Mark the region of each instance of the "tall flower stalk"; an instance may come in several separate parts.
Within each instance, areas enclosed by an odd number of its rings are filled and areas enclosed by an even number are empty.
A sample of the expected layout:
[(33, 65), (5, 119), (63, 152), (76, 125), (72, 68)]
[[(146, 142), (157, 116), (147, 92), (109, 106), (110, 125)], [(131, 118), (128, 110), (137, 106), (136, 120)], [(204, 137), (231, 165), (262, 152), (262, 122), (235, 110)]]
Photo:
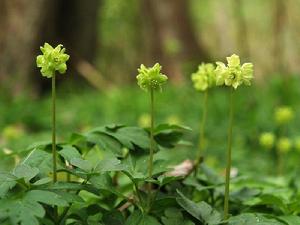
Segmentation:
[(153, 164), (154, 146), (154, 91), (151, 87), (150, 94), (150, 112), (151, 116), (150, 127), (150, 148), (149, 165), (149, 174), (148, 172), (149, 177), (152, 177), (153, 169)]
[[(152, 178), (153, 172), (153, 166), (154, 150), (155, 146), (154, 135), (154, 97), (155, 91), (159, 90), (160, 92), (162, 89), (162, 85), (166, 83), (167, 79), (168, 79), (167, 76), (161, 73), (161, 68), (160, 64), (156, 63), (153, 67), (149, 67), (149, 68), (146, 67), (142, 64), (138, 70), (137, 80), (139, 85), (141, 89), (145, 91), (150, 92), (150, 112), (151, 116), (150, 127), (150, 142), (149, 151), (148, 170), (148, 174), (149, 178)], [(150, 210), (152, 196), (151, 198), (151, 185), (149, 182), (148, 191), (148, 207)]]
[(229, 200), (230, 182), (231, 167), (232, 161), (231, 157), (232, 153), (232, 138), (233, 124), (234, 108), (233, 110), (234, 102), (233, 104), (234, 96), (234, 92), (233, 88), (231, 88), (230, 93), (229, 112), (229, 117), (228, 136), (227, 155), (226, 171), (225, 184), (225, 188), (224, 207), (224, 218), (227, 219), (228, 219), (229, 206)]
[(52, 77), (52, 146), (53, 164), (53, 182), (55, 183), (57, 180), (57, 159), (56, 142), (56, 87), (55, 72)]
[(204, 92), (202, 110), (202, 116), (200, 124), (199, 143), (199, 147), (197, 156), (195, 161), (194, 170), (195, 171), (194, 175), (196, 176), (198, 169), (198, 167), (203, 158), (205, 149), (205, 144), (206, 140), (205, 135), (205, 129), (207, 114), (207, 108), (208, 96), (209, 88), (215, 86), (216, 80), (215, 72), (215, 68), (214, 65), (209, 63), (207, 64), (202, 63), (198, 68), (197, 72), (193, 73), (191, 77), (192, 81), (193, 81), (194, 87), (197, 91)]
[(227, 153), (226, 172), (225, 183), (224, 206), (224, 218), (226, 221), (229, 217), (229, 205), (230, 183), (231, 164), (232, 154), (232, 134), (233, 130), (234, 106), (234, 93), (237, 88), (241, 85), (247, 85), (247, 86), (251, 85), (251, 81), (253, 78), (253, 63), (245, 63), (241, 66), (239, 56), (234, 54), (227, 58), (227, 65), (221, 62), (217, 62), (217, 67), (215, 71), (216, 73), (216, 84), (220, 86), (220, 85), (224, 85), (230, 87), (229, 115), (228, 140)]
[(64, 74), (66, 72), (67, 68), (66, 62), (69, 60), (70, 56), (65, 53), (65, 48), (61, 45), (56, 46), (58, 47), (53, 48), (50, 44), (46, 43), (40, 48), (42, 55), (37, 56), (36, 61), (37, 67), (41, 68), (40, 71), (43, 77), (52, 78), (52, 141), (53, 175), (53, 183), (57, 182), (57, 161), (56, 140), (56, 72), (57, 70), (60, 74)]

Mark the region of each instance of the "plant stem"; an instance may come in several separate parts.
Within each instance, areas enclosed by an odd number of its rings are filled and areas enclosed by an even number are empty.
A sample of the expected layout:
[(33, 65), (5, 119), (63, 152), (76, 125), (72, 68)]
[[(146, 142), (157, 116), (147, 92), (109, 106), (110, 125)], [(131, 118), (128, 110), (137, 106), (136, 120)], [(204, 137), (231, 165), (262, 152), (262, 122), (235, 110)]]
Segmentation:
[(203, 158), (205, 145), (205, 128), (207, 113), (207, 104), (208, 96), (208, 92), (207, 89), (204, 93), (204, 96), (202, 108), (202, 116), (200, 126), (199, 143), (199, 148), (197, 157), (195, 163), (194, 168), (195, 166), (194, 172), (195, 170), (194, 176), (196, 176), (198, 171), (198, 167)]
[(57, 180), (57, 160), (56, 143), (56, 92), (55, 77), (55, 73), (52, 77), (52, 148), (53, 166), (53, 182), (54, 184)]
[(151, 123), (150, 132), (150, 147), (149, 164), (149, 178), (153, 177), (152, 176), (153, 170), (153, 164), (154, 146), (154, 92), (152, 88), (150, 91), (151, 104), (150, 102)]
[[(52, 148), (53, 166), (53, 183), (56, 183), (57, 179), (57, 161), (56, 142), (56, 89), (55, 76), (55, 72), (52, 77)], [(58, 216), (58, 209), (56, 205), (54, 208), (54, 218), (55, 222)]]
[[(153, 173), (153, 164), (154, 146), (154, 91), (152, 88), (150, 91), (150, 111), (151, 117), (150, 136), (150, 149), (149, 156), (148, 175), (151, 180)], [(151, 190), (152, 186), (150, 182), (149, 182), (147, 186), (148, 186), (148, 200), (147, 198), (148, 210), (146, 211), (150, 211), (152, 198)]]
[(229, 217), (229, 196), (230, 182), (231, 162), (232, 143), (232, 139), (233, 121), (233, 113), (234, 115), (233, 103), (234, 91), (232, 87), (230, 92), (229, 113), (229, 121), (228, 136), (228, 140), (227, 159), (226, 172), (225, 189), (224, 208), (224, 218), (226, 221)]

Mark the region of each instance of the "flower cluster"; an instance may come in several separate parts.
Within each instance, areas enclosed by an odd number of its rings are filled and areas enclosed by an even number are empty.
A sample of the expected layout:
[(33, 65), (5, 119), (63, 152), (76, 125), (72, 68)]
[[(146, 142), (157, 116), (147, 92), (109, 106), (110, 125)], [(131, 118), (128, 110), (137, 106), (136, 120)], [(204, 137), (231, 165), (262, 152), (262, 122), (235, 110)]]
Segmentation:
[(290, 151), (292, 146), (291, 140), (290, 139), (286, 137), (281, 137), (283, 138), (279, 138), (277, 142), (277, 146), (276, 146), (279, 151), (285, 153)]
[(269, 149), (273, 148), (275, 140), (275, 135), (273, 133), (269, 132), (264, 132), (266, 133), (262, 133), (260, 137), (259, 141), (261, 145), (262, 146), (267, 149)]
[(232, 56), (228, 57), (227, 58), (227, 67), (224, 63), (220, 62), (217, 62), (216, 75), (216, 83), (217, 85), (221, 85), (232, 86), (235, 90), (239, 86), (243, 84), (247, 85), (251, 85), (251, 81), (253, 78), (253, 64), (251, 63), (244, 63), (242, 66), (240, 63), (240, 59), (238, 55), (233, 54)]
[[(259, 139), (259, 142), (262, 147), (268, 150), (272, 149), (272, 148), (276, 147), (277, 150), (283, 153), (286, 153), (289, 152), (294, 146), (298, 151), (298, 147), (300, 151), (300, 140), (296, 139), (294, 143), (290, 138), (286, 137), (279, 137), (276, 141), (276, 137), (273, 133), (269, 132), (264, 132), (266, 133), (262, 133)], [(275, 144), (276, 142), (276, 146)]]
[(54, 48), (49, 44), (45, 43), (43, 47), (40, 47), (41, 50), (43, 54), (38, 56), (37, 55), (36, 61), (37, 67), (38, 67), (42, 68), (40, 70), (42, 75), (48, 78), (51, 78), (55, 73), (57, 71), (61, 74), (65, 73), (67, 69), (67, 67), (66, 63), (70, 57), (68, 54), (65, 54), (65, 49), (61, 44)]
[(192, 74), (191, 77), (192, 80), (194, 84), (195, 89), (201, 91), (206, 91), (207, 89), (212, 87), (215, 86), (216, 80), (215, 66), (213, 64), (209, 63), (205, 64), (203, 63), (198, 67), (198, 71)]
[(275, 111), (274, 117), (277, 124), (281, 125), (289, 123), (294, 117), (294, 113), (293, 109), (287, 106), (282, 106), (278, 108)]
[(158, 63), (156, 63), (153, 67), (149, 67), (149, 68), (146, 67), (142, 64), (138, 70), (139, 74), (137, 76), (138, 84), (141, 88), (142, 89), (146, 91), (151, 90), (161, 90), (162, 86), (168, 79), (169, 78), (165, 75), (161, 73), (161, 65)]

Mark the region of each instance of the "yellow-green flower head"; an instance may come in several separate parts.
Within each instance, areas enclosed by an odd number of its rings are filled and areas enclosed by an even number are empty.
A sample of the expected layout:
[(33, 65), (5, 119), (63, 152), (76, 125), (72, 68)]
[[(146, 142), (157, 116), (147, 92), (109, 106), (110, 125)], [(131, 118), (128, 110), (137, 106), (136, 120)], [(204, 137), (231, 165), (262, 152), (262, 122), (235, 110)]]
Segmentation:
[(235, 90), (239, 86), (243, 84), (249, 86), (251, 85), (251, 81), (253, 78), (253, 64), (251, 63), (244, 63), (242, 66), (240, 63), (240, 59), (238, 55), (234, 54), (232, 56), (228, 57), (227, 58), (227, 67), (224, 63), (220, 62), (216, 62), (217, 66), (215, 71), (216, 73), (216, 83), (217, 85), (221, 85), (232, 86)]
[(216, 82), (216, 78), (215, 67), (213, 64), (207, 63), (208, 64), (203, 63), (198, 67), (198, 71), (192, 74), (191, 77), (192, 80), (194, 84), (194, 88), (197, 90), (202, 91), (208, 90), (207, 89), (214, 86)]
[(296, 138), (295, 141), (295, 147), (298, 152), (300, 152), (300, 136)]
[(294, 117), (294, 112), (292, 108), (287, 106), (280, 106), (282, 107), (278, 107), (275, 111), (275, 115), (274, 115), (276, 123), (281, 124), (279, 125), (285, 124), (291, 121)]
[(281, 137), (283, 138), (278, 139), (277, 146), (277, 148), (280, 152), (285, 153), (290, 151), (292, 146), (291, 140), (290, 139), (286, 137)]
[(65, 49), (61, 44), (54, 48), (49, 44), (45, 42), (44, 46), (41, 46), (40, 49), (43, 54), (38, 56), (37, 55), (36, 61), (37, 67), (41, 68), (40, 70), (42, 75), (48, 78), (51, 78), (55, 73), (57, 71), (61, 74), (65, 73), (67, 69), (67, 67), (66, 63), (70, 57), (68, 54), (65, 54)]
[(271, 149), (274, 145), (275, 139), (275, 135), (273, 133), (269, 132), (265, 132), (260, 135), (260, 137), (259, 141), (261, 146), (267, 149)]
[(153, 90), (160, 90), (162, 89), (162, 85), (168, 80), (168, 77), (165, 75), (161, 73), (161, 65), (158, 63), (156, 63), (153, 67), (149, 67), (149, 68), (146, 67), (142, 64), (138, 70), (139, 74), (137, 76), (138, 84), (143, 90), (147, 91), (152, 89)]

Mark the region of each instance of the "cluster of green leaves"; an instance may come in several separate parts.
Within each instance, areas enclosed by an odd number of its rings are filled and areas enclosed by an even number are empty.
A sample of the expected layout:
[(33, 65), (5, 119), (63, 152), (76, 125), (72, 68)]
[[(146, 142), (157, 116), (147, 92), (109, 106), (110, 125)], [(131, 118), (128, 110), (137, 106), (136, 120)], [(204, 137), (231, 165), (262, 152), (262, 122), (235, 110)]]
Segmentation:
[[(24, 225), (45, 224), (86, 224), (86, 220), (90, 224), (110, 224), (114, 220), (128, 221), (135, 220), (148, 221), (156, 221), (157, 218), (144, 213), (154, 207), (147, 205), (145, 187), (145, 182), (152, 182), (157, 191), (178, 178), (167, 177), (164, 173), (169, 170), (167, 161), (160, 159), (154, 161), (155, 168), (153, 173), (154, 177), (150, 179), (147, 174), (145, 163), (148, 154), (149, 142), (149, 130), (140, 128), (121, 125), (110, 125), (96, 128), (83, 134), (73, 134), (68, 142), (57, 144), (59, 157), (58, 164), (59, 182), (53, 183), (51, 178), (52, 166), (51, 142), (36, 143), (28, 147), (30, 154), (10, 173), (0, 173), (0, 218), (1, 224), (20, 224)], [(154, 135), (156, 152), (169, 149), (185, 143), (180, 139), (187, 128), (182, 126), (162, 124), (156, 127)], [(59, 216), (54, 215), (54, 207), (59, 207)], [(133, 205), (129, 209), (119, 210), (127, 204)], [(126, 219), (125, 215), (134, 210), (133, 214)]]
[[(155, 157), (153, 179), (148, 177), (145, 164), (148, 154), (149, 140), (149, 130), (141, 128), (114, 124), (96, 128), (85, 133), (74, 133), (67, 142), (57, 144), (59, 157), (58, 164), (59, 179), (58, 183), (53, 183), (51, 178), (52, 166), (51, 143), (47, 142), (37, 143), (27, 147), (30, 152), (12, 172), (0, 173), (0, 223), (6, 225), (70, 224), (107, 225), (115, 224), (120, 225), (195, 225), (199, 224), (214, 225), (227, 223), (231, 225), (295, 225), (299, 223), (300, 217), (299, 192), (300, 184), (295, 176), (282, 180), (274, 179), (255, 179), (245, 176), (238, 176), (232, 180), (232, 192), (230, 199), (233, 216), (227, 221), (223, 221), (222, 210), (224, 195), (224, 178), (202, 163), (197, 176), (175, 177), (167, 176), (166, 172), (170, 171), (169, 162), (160, 158)], [(157, 157), (162, 150), (163, 152), (187, 143), (182, 140), (183, 132), (189, 128), (175, 125), (161, 124), (155, 128), (155, 150)], [(148, 205), (147, 190), (149, 181), (152, 185), (152, 204)], [(59, 209), (57, 218), (53, 213), (55, 206)]]

